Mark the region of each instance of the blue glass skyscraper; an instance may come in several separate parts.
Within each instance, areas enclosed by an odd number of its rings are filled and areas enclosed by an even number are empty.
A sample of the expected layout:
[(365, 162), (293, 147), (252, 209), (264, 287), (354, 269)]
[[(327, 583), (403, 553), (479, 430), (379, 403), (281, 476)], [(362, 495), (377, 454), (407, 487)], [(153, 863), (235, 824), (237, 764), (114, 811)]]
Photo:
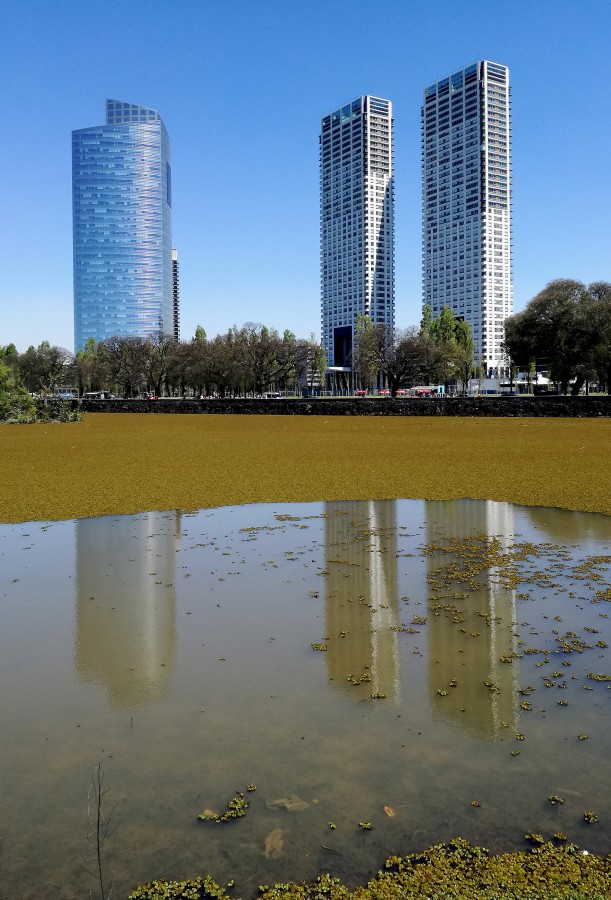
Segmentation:
[(91, 336), (98, 342), (115, 335), (149, 337), (160, 332), (171, 334), (173, 330), (171, 194), (170, 146), (167, 131), (157, 111), (114, 100), (106, 100), (106, 124), (74, 131), (72, 135), (75, 350), (82, 349)]

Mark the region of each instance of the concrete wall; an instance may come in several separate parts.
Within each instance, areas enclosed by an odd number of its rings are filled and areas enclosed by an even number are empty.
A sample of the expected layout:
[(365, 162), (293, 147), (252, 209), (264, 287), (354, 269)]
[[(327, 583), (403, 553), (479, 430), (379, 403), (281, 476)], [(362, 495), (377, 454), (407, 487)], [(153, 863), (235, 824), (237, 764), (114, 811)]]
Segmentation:
[(464, 397), (420, 399), (412, 398), (325, 398), (260, 400), (240, 399), (208, 399), (204, 400), (184, 399), (138, 400), (82, 400), (83, 412), (199, 414), (297, 415), (404, 416), (521, 417), (611, 417), (611, 396), (598, 397), (530, 396), (526, 397)]

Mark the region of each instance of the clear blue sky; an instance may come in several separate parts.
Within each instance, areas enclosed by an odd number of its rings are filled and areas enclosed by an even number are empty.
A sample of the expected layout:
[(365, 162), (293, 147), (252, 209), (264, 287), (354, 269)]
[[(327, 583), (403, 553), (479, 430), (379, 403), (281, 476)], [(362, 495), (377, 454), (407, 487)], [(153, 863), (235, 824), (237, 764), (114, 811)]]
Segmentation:
[(551, 279), (611, 280), (611, 4), (606, 0), (467, 0), (417, 4), (404, 0), (136, 0), (19, 0), (5, 16), (0, 36), (0, 63), (5, 87), (0, 145), (2, 180), (0, 230), (0, 345), (14, 341), (20, 351), (44, 339), (72, 350), (71, 130), (103, 123), (106, 96), (158, 109), (168, 129), (172, 146), (174, 243), (179, 251), (181, 279), (181, 337), (190, 338), (199, 322), (212, 335), (251, 320), (306, 336), (319, 330), (319, 230), (318, 131), (322, 115), (366, 92), (391, 99), (394, 103), (396, 178), (396, 319), (401, 327), (419, 322), (421, 302), (420, 106), (423, 86), (479, 58), (509, 65), (513, 99), (513, 209), (515, 310), (519, 309)]

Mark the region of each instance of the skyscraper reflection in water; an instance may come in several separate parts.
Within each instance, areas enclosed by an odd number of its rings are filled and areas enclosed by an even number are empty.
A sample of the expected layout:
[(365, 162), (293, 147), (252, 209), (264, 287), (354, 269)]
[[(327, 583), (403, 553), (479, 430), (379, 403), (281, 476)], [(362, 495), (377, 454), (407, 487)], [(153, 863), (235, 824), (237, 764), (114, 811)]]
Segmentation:
[[(502, 555), (510, 549), (514, 539), (514, 509), (510, 504), (487, 501), (426, 501), (426, 509), (429, 579), (444, 585), (438, 595), (430, 597), (428, 620), (429, 687), (433, 697), (438, 690), (448, 691), (438, 706), (439, 714), (451, 719), (482, 737), (491, 740), (516, 726), (516, 716), (519, 662), (501, 662), (517, 650), (517, 642), (512, 625), (517, 614), (515, 591), (504, 586), (498, 567), (485, 568), (473, 577), (479, 586), (472, 591), (464, 581), (456, 581), (448, 586), (438, 572), (453, 564), (464, 569), (467, 564), (459, 545), (465, 546), (470, 538), (480, 542), (494, 538), (498, 539), (497, 553)], [(457, 539), (453, 553), (441, 548), (449, 546), (452, 538)], [(451, 612), (447, 607), (456, 607), (457, 613)], [(438, 607), (434, 612), (430, 604)]]
[[(397, 625), (398, 615), (396, 541), (396, 502), (386, 501), (344, 501), (325, 504), (326, 590), (326, 634), (333, 637), (325, 654), (330, 678), (343, 689), (349, 687), (355, 699), (362, 700), (364, 690), (368, 695), (377, 693), (398, 700), (400, 687), (400, 665), (396, 633), (390, 629)], [(353, 682), (363, 678), (363, 689), (355, 687)]]
[(146, 701), (162, 691), (172, 671), (175, 656), (176, 552), (180, 544), (180, 512), (165, 514), (147, 513), (135, 516), (105, 517), (79, 520), (76, 524), (76, 562), (77, 584), (75, 627), (75, 665), (81, 679), (105, 684), (110, 705), (127, 707)]

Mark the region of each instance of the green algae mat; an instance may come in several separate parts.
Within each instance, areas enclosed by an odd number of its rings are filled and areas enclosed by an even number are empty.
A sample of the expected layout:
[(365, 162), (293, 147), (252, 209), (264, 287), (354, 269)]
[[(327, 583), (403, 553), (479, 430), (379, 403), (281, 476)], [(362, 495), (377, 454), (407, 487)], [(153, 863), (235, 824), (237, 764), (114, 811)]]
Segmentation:
[[(517, 852), (495, 857), (482, 848), (470, 846), (465, 840), (457, 839), (447, 845), (439, 845), (406, 857), (392, 856), (386, 862), (386, 867), (366, 885), (350, 891), (337, 879), (324, 875), (312, 883), (288, 883), (271, 886), (259, 885), (258, 900), (391, 900), (413, 898), (424, 900), (535, 900), (603, 900), (611, 895), (611, 866), (609, 861), (585, 854), (573, 845), (558, 848), (549, 843), (530, 852)], [(139, 888), (129, 896), (129, 900), (207, 900), (213, 898), (228, 900), (231, 895), (208, 876), (184, 882), (153, 882)]]
[(611, 421), (607, 419), (552, 419), (364, 418), (265, 416), (146, 416), (135, 414), (88, 414), (81, 423), (0, 427), (0, 522), (64, 519), (155, 510), (192, 509), (260, 502), (302, 502), (318, 500), (411, 498), (440, 499), (475, 498), (611, 514)]

